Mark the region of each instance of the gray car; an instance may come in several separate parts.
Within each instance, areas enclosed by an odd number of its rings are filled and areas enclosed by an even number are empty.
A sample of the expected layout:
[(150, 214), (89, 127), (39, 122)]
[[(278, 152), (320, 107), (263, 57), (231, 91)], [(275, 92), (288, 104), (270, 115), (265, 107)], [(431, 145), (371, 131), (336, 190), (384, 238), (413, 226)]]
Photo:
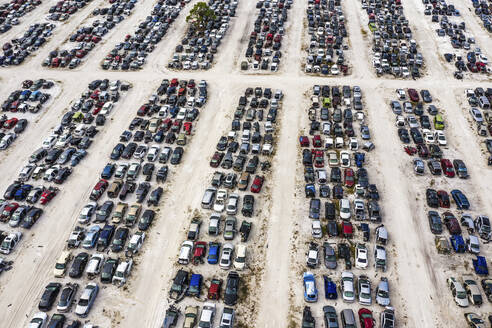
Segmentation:
[(388, 306), (390, 303), (389, 290), (389, 286), (387, 278), (383, 277), (382, 277), (376, 289), (376, 301), (379, 305), (384, 306)]
[(354, 313), (352, 309), (343, 309), (341, 313), (341, 319), (342, 327), (345, 328), (356, 328), (357, 326), (355, 317)]
[(323, 247), (324, 257), (324, 261), (326, 268), (331, 269), (336, 269), (337, 267), (337, 260), (335, 251), (331, 245), (327, 242), (324, 242)]
[(74, 313), (81, 317), (86, 317), (89, 313), (94, 303), (94, 302), (99, 290), (99, 286), (95, 283), (90, 282), (92, 283), (88, 283), (79, 299)]
[(339, 325), (335, 308), (332, 306), (324, 306), (323, 308), (325, 327), (328, 328), (339, 328)]

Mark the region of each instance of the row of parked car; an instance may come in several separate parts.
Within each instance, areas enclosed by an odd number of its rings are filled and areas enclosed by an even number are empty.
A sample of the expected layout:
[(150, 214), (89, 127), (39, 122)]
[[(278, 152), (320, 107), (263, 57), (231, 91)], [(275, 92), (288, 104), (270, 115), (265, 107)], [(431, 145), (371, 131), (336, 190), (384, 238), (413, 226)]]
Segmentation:
[[(261, 224), (258, 220), (254, 221), (259, 210), (254, 207), (259, 198), (253, 195), (261, 193), (266, 176), (255, 173), (260, 170), (265, 171), (270, 167), (270, 159), (273, 153), (276, 116), (281, 107), (283, 95), (279, 89), (275, 92), (268, 88), (247, 88), (240, 98), (234, 115), (230, 132), (219, 138), (215, 152), (210, 162), (211, 167), (224, 169), (213, 173), (210, 187), (206, 189), (202, 198), (201, 206), (209, 218), (207, 232), (203, 234), (202, 221), (199, 217), (193, 218), (188, 229), (186, 239), (181, 246), (177, 260), (179, 265), (186, 266), (193, 263), (197, 269), (191, 274), (184, 268), (180, 269), (173, 280), (170, 292), (170, 298), (178, 302), (187, 296), (199, 297), (203, 285), (208, 285), (208, 300), (222, 300), (225, 304), (220, 321), (220, 327), (235, 327), (235, 313), (240, 310), (235, 308), (241, 289), (247, 288), (244, 276), (248, 274), (249, 263), (253, 260), (250, 234), (254, 224)], [(198, 307), (189, 299), (185, 299), (184, 327), (193, 327), (198, 323), (200, 327), (214, 326), (218, 304), (213, 302), (206, 303), (198, 316)], [(171, 306), (166, 312), (164, 327), (173, 327), (177, 325), (181, 312), (177, 307)], [(235, 164), (232, 155), (243, 156), (242, 165)], [(192, 308), (195, 314), (192, 321), (187, 314)], [(211, 276), (208, 283), (204, 278), (205, 274)], [(224, 276), (223, 271), (233, 269)], [(262, 111), (269, 111), (269, 115), (264, 115)], [(203, 262), (211, 265), (203, 268)], [(250, 134), (253, 125), (256, 131)], [(236, 235), (240, 235), (240, 242), (237, 241)], [(240, 216), (244, 217), (239, 225)], [(221, 235), (224, 242), (218, 239)], [(249, 165), (244, 168), (246, 161)], [(268, 123), (269, 130), (265, 130)]]
[(59, 49), (53, 50), (42, 64), (43, 66), (47, 66), (55, 68), (60, 67), (66, 67), (73, 69), (79, 66), (84, 58), (96, 47), (98, 43), (102, 41), (105, 35), (111, 31), (116, 25), (132, 14), (134, 8), (137, 0), (119, 0), (111, 2), (109, 7), (104, 5), (98, 8), (93, 11), (94, 20), (90, 21), (91, 23), (80, 27), (66, 40), (73, 45), (66, 45), (71, 49)]
[(328, 75), (339, 75), (341, 71), (345, 76), (348, 72), (348, 67), (344, 51), (349, 49), (347, 40), (348, 34), (345, 24), (346, 20), (340, 0), (325, 0), (319, 1), (309, 0), (306, 12), (308, 23), (308, 30), (309, 42), (306, 47), (306, 54), (305, 72), (310, 73)]
[(85, 6), (93, 0), (60, 0), (54, 5), (49, 8), (49, 12), (46, 18), (53, 21), (66, 21), (79, 10)]
[[(373, 299), (379, 306), (388, 307), (381, 315), (381, 327), (395, 327), (394, 309), (389, 307), (390, 297), (389, 280), (381, 276), (374, 292), (370, 276), (387, 270), (388, 262), (386, 247), (388, 240), (388, 231), (382, 223), (382, 214), (378, 202), (380, 197), (376, 185), (370, 184), (368, 170), (364, 167), (366, 163), (365, 153), (360, 152), (359, 143), (370, 139), (370, 132), (365, 122), (366, 118), (362, 98), (362, 90), (358, 87), (340, 86), (316, 86), (312, 90), (311, 105), (307, 112), (311, 127), (310, 133), (313, 137), (301, 136), (299, 140), (302, 151), (302, 162), (304, 167), (305, 195), (309, 202), (309, 218), (311, 230), (306, 257), (307, 271), (303, 275), (304, 300), (309, 303), (317, 303), (319, 299), (316, 278), (317, 272), (329, 272), (322, 275), (325, 296), (325, 300), (337, 300), (340, 295), (344, 303), (353, 303), (357, 300), (364, 307), (359, 310), (359, 321), (351, 309), (340, 309), (340, 321), (333, 303), (322, 308), (323, 319), (327, 327), (356, 327), (358, 320), (362, 328), (375, 327), (376, 321), (372, 311)], [(304, 307), (302, 327), (315, 327), (317, 306)], [(343, 123), (345, 128), (349, 128), (350, 137), (333, 133), (331, 126)], [(313, 126), (322, 124), (324, 141)], [(319, 112), (317, 109), (319, 96), (323, 97), (323, 106)], [(333, 136), (336, 142), (325, 142)], [(334, 277), (339, 274), (341, 278), (337, 283)], [(323, 204), (322, 198), (332, 198)], [(338, 264), (341, 259), (345, 270)], [(357, 283), (355, 275), (360, 273)], [(345, 107), (344, 116), (340, 110)], [(325, 165), (325, 151), (328, 159)], [(331, 170), (329, 176), (325, 167)], [(371, 225), (374, 230), (371, 237)]]
[(485, 29), (489, 32), (492, 32), (492, 6), (489, 1), (483, 0), (471, 0), (474, 10), (475, 15), (477, 15), (481, 20), (483, 24)]
[(20, 24), (20, 18), (32, 11), (42, 3), (41, 0), (10, 0), (9, 2), (5, 2), (0, 5), (0, 35), (10, 30), (14, 26)]
[[(453, 17), (460, 17), (460, 12), (451, 4), (447, 4), (446, 1), (434, 2), (427, 0), (422, 0), (425, 7), (424, 14), (431, 17), (432, 21), (438, 25), (436, 32), (439, 37), (448, 37), (452, 47), (457, 52), (453, 54), (445, 52), (444, 56), (447, 62), (453, 62), (456, 69), (454, 74), (455, 78), (461, 79), (463, 76), (463, 72), (469, 71), (473, 73), (479, 72), (483, 73), (487, 73), (488, 69), (487, 64), (487, 57), (481, 51), (476, 42), (474, 37), (466, 29), (465, 21), (458, 21)], [(474, 47), (473, 51), (469, 50)]]
[[(62, 278), (66, 275), (73, 279), (97, 279), (103, 284), (124, 285), (131, 275), (135, 256), (140, 253), (146, 239), (147, 233), (157, 216), (155, 209), (158, 205), (163, 194), (161, 183), (165, 183), (168, 173), (168, 166), (164, 165), (155, 173), (156, 163), (166, 164), (169, 157), (173, 156), (170, 150), (165, 156), (161, 156), (160, 145), (164, 140), (163, 136), (159, 139), (153, 137), (174, 124), (166, 125), (165, 120), (171, 118), (180, 121), (194, 122), (198, 114), (187, 118), (186, 113), (196, 106), (194, 98), (198, 92), (203, 99), (201, 105), (206, 102), (207, 96), (206, 81), (201, 81), (197, 86), (193, 80), (170, 80), (165, 79), (148, 101), (137, 110), (138, 125), (135, 119), (130, 124), (129, 128), (122, 133), (119, 144), (125, 148), (134, 141), (138, 141), (132, 152), (125, 153), (120, 151), (117, 145), (110, 155), (111, 161), (103, 167), (99, 180), (92, 189), (88, 202), (81, 210), (76, 220), (77, 224), (67, 240), (67, 249), (63, 251), (54, 268), (54, 278)], [(65, 289), (72, 289), (70, 296), (61, 293), (56, 312), (66, 313), (70, 311), (70, 306), (76, 298), (78, 283), (70, 282), (65, 285)], [(46, 290), (41, 299), (39, 310), (48, 312), (55, 301), (57, 293), (48, 295)], [(94, 301), (94, 296), (83, 311), (79, 309), (80, 299), (84, 297), (84, 290), (75, 310), (75, 314), (82, 317), (87, 316)], [(135, 139), (137, 132), (150, 133), (150, 138)], [(48, 298), (49, 306), (40, 306)], [(83, 248), (76, 254), (72, 250)], [(175, 133), (182, 134), (181, 127)]]
[(52, 34), (53, 31), (56, 26), (55, 24), (44, 22), (46, 23), (36, 23), (29, 26), (23, 35), (9, 41), (3, 44), (2, 49), (3, 53), (0, 57), (0, 65), (5, 66), (18, 65), (22, 64), (27, 57), (36, 51), (45, 44)]
[(52, 97), (52, 93), (42, 91), (50, 89), (54, 86), (54, 82), (41, 79), (35, 81), (29, 80), (25, 80), (22, 84), (22, 89), (14, 90), (2, 104), (2, 111), (6, 112), (17, 113), (16, 117), (8, 116), (5, 114), (0, 117), (0, 150), (5, 150), (16, 140), (17, 136), (25, 130), (28, 124), (27, 116), (23, 113), (38, 113), (49, 99)]
[(247, 61), (242, 62), (241, 67), (244, 70), (251, 68), (255, 70), (269, 70), (273, 72), (277, 72), (282, 55), (281, 49), (282, 41), (285, 31), (284, 25), (288, 18), (288, 11), (292, 5), (292, 0), (260, 0), (256, 3), (257, 15), (249, 40), (245, 55)]
[(423, 55), (419, 52), (417, 43), (412, 37), (412, 31), (404, 14), (403, 6), (400, 0), (385, 1), (381, 0), (361, 0), (363, 10), (366, 11), (368, 18), (368, 27), (373, 34), (373, 55), (372, 64), (378, 76), (383, 75), (392, 75), (397, 77), (410, 78), (419, 78), (425, 65)]
[(133, 35), (127, 34), (122, 42), (118, 43), (106, 56), (100, 66), (106, 70), (110, 69), (115, 70), (137, 70), (143, 67), (147, 56), (154, 50), (156, 46), (162, 39), (185, 5), (185, 2), (174, 0), (159, 0), (154, 6), (149, 16), (144, 20), (140, 22)]
[[(37, 222), (43, 213), (43, 209), (35, 206), (39, 204), (45, 206), (58, 194), (59, 188), (52, 185), (36, 185), (30, 183), (41, 178), (48, 183), (62, 184), (71, 174), (74, 167), (86, 156), (88, 148), (97, 132), (94, 125), (90, 125), (94, 118), (84, 127), (75, 127), (75, 121), (83, 119), (74, 118), (74, 111), (68, 111), (63, 117), (60, 124), (53, 129), (53, 134), (44, 140), (40, 148), (33, 153), (24, 167), (20, 170), (18, 178), (7, 187), (0, 202), (0, 213), (1, 221), (12, 227), (20, 226), (29, 229)], [(85, 92), (79, 100), (72, 105), (72, 110), (76, 110), (84, 101), (97, 99), (99, 110), (107, 103), (114, 103), (109, 101), (110, 96), (119, 98), (119, 91), (127, 90), (127, 86), (118, 81), (96, 80), (89, 85), (89, 90)], [(7, 237), (2, 242), (5, 246), (5, 254), (10, 253), (22, 237), (21, 233), (13, 232), (11, 238)], [(26, 86), (32, 83), (31, 87), (39, 83), (25, 80)], [(107, 93), (107, 99), (99, 98), (99, 93)], [(105, 117), (111, 112), (109, 111), (101, 115)], [(86, 132), (91, 129), (93, 131), (87, 136)], [(103, 90), (109, 89), (109, 93)], [(66, 165), (70, 162), (71, 166)]]
[(214, 61), (214, 57), (218, 49), (230, 26), (230, 19), (235, 16), (238, 0), (208, 0), (208, 7), (214, 11), (215, 19), (207, 21), (206, 26), (199, 28), (190, 22), (184, 36), (179, 44), (175, 48), (175, 52), (172, 59), (168, 64), (168, 68), (187, 70), (209, 69)]
[(486, 150), (489, 153), (487, 162), (490, 167), (492, 164), (492, 110), (491, 106), (492, 102), (492, 88), (485, 89), (480, 87), (473, 89), (466, 89), (465, 92), (469, 107), (469, 111), (472, 121), (475, 125), (477, 130), (477, 134), (481, 137), (480, 139), (484, 141)]

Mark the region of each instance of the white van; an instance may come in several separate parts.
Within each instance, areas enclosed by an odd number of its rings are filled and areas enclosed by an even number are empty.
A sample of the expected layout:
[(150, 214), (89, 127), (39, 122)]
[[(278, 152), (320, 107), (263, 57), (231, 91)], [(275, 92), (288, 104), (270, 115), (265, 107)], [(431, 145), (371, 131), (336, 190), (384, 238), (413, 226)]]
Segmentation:
[(193, 248), (193, 242), (188, 240), (187, 240), (183, 242), (181, 247), (179, 256), (178, 261), (179, 264), (186, 265), (190, 262), (191, 257)]
[(90, 280), (91, 279), (95, 277), (95, 276), (99, 274), (104, 260), (104, 258), (103, 254), (102, 254), (97, 253), (92, 255), (87, 265), (87, 267), (86, 272)]
[(244, 269), (246, 265), (246, 257), (247, 249), (246, 245), (241, 244), (237, 246), (236, 251), (236, 255), (233, 265), (234, 263), (234, 267), (238, 270), (244, 270)]

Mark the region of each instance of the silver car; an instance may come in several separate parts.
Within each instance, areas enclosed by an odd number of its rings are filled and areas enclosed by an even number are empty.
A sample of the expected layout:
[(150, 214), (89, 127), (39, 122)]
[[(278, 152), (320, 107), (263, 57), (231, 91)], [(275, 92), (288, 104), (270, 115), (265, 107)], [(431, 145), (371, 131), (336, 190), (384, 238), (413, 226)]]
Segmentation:
[(99, 290), (99, 286), (95, 283), (91, 283), (93, 282), (87, 284), (87, 285), (83, 291), (78, 302), (74, 313), (81, 317), (86, 317), (89, 313), (92, 307)]
[(383, 277), (382, 277), (376, 289), (376, 302), (381, 306), (389, 306), (390, 302), (389, 290), (389, 286), (387, 278)]

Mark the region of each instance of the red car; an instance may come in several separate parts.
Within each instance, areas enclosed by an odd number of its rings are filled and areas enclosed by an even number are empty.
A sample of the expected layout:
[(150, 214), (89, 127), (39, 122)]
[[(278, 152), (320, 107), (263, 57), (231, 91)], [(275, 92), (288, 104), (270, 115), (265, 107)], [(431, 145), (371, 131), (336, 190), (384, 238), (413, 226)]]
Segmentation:
[(448, 230), (451, 235), (460, 235), (462, 232), (460, 225), (458, 221), (454, 215), (450, 212), (446, 212), (444, 213), (443, 214), (443, 220)]
[(346, 220), (343, 220), (342, 223), (342, 233), (345, 238), (352, 238), (354, 230), (351, 222)]
[(360, 325), (361, 328), (374, 328), (375, 326), (375, 320), (374, 320), (372, 312), (368, 309), (364, 308), (361, 308), (358, 312), (359, 317)]
[(174, 87), (178, 85), (178, 80), (177, 78), (173, 78), (170, 83), (170, 86)]
[(45, 190), (42, 194), (40, 199), (40, 203), (43, 205), (45, 205), (51, 201), (57, 194), (58, 190), (58, 188), (56, 188), (50, 187), (50, 188)]
[(408, 90), (409, 97), (412, 102), (418, 102), (419, 100), (419, 96), (418, 92), (414, 89), (411, 88), (409, 89)]
[(222, 283), (222, 281), (223, 280), (214, 278), (213, 280), (212, 278), (211, 284), (208, 290), (208, 299), (217, 300), (220, 298), (220, 294)]
[(299, 138), (300, 146), (303, 147), (309, 147), (310, 144), (309, 139), (307, 136), (302, 136)]
[(427, 158), (429, 155), (429, 151), (426, 145), (424, 144), (418, 144), (417, 147), (418, 152), (419, 156), (423, 158)]
[(17, 209), (19, 206), (19, 204), (15, 202), (14, 202), (7, 205), (6, 205), (3, 211), (0, 215), (0, 219), (5, 222), (6, 221), (8, 221), (12, 215)]
[(202, 241), (196, 241), (194, 245), (194, 249), (192, 263), (195, 265), (203, 263), (204, 260), (203, 259), (206, 254), (206, 249), (207, 243)]
[(3, 125), (4, 128), (6, 129), (10, 129), (12, 128), (17, 124), (18, 120), (17, 118), (13, 118), (6, 120)]
[(264, 181), (264, 177), (260, 176), (257, 175), (253, 181), (253, 182), (250, 189), (252, 193), (258, 193), (260, 192)]
[(346, 168), (344, 171), (344, 183), (346, 187), (350, 188), (354, 186), (355, 182), (353, 169), (349, 168)]
[(100, 179), (98, 183), (96, 184), (91, 193), (90, 198), (91, 200), (96, 201), (98, 200), (107, 188), (108, 186), (108, 181), (103, 179)]
[(192, 123), (190, 122), (186, 122), (183, 124), (183, 128), (185, 132), (185, 134), (190, 135), (191, 133), (192, 127)]
[(449, 196), (447, 192), (443, 190), (439, 190), (438, 192), (437, 190), (437, 194), (439, 205), (440, 207), (445, 208), (449, 208), (450, 206), (450, 201)]
[(161, 128), (162, 128), (164, 132), (167, 132), (171, 126), (172, 124), (172, 120), (170, 118), (166, 118), (161, 124)]
[(313, 150), (314, 156), (314, 163), (315, 167), (320, 168), (324, 167), (324, 155), (323, 151), (319, 150)]
[(440, 163), (441, 163), (442, 170), (445, 175), (450, 178), (452, 178), (455, 176), (455, 172), (452, 164), (450, 160), (448, 159), (441, 159)]
[(147, 105), (143, 105), (138, 109), (137, 114), (139, 116), (144, 116), (148, 114), (150, 107)]
[(320, 148), (318, 147), (322, 147), (322, 141), (320, 135), (315, 135), (313, 138), (313, 147)]
[(210, 166), (214, 168), (217, 168), (220, 164), (224, 156), (224, 153), (216, 151), (213, 156), (211, 160), (210, 161)]

